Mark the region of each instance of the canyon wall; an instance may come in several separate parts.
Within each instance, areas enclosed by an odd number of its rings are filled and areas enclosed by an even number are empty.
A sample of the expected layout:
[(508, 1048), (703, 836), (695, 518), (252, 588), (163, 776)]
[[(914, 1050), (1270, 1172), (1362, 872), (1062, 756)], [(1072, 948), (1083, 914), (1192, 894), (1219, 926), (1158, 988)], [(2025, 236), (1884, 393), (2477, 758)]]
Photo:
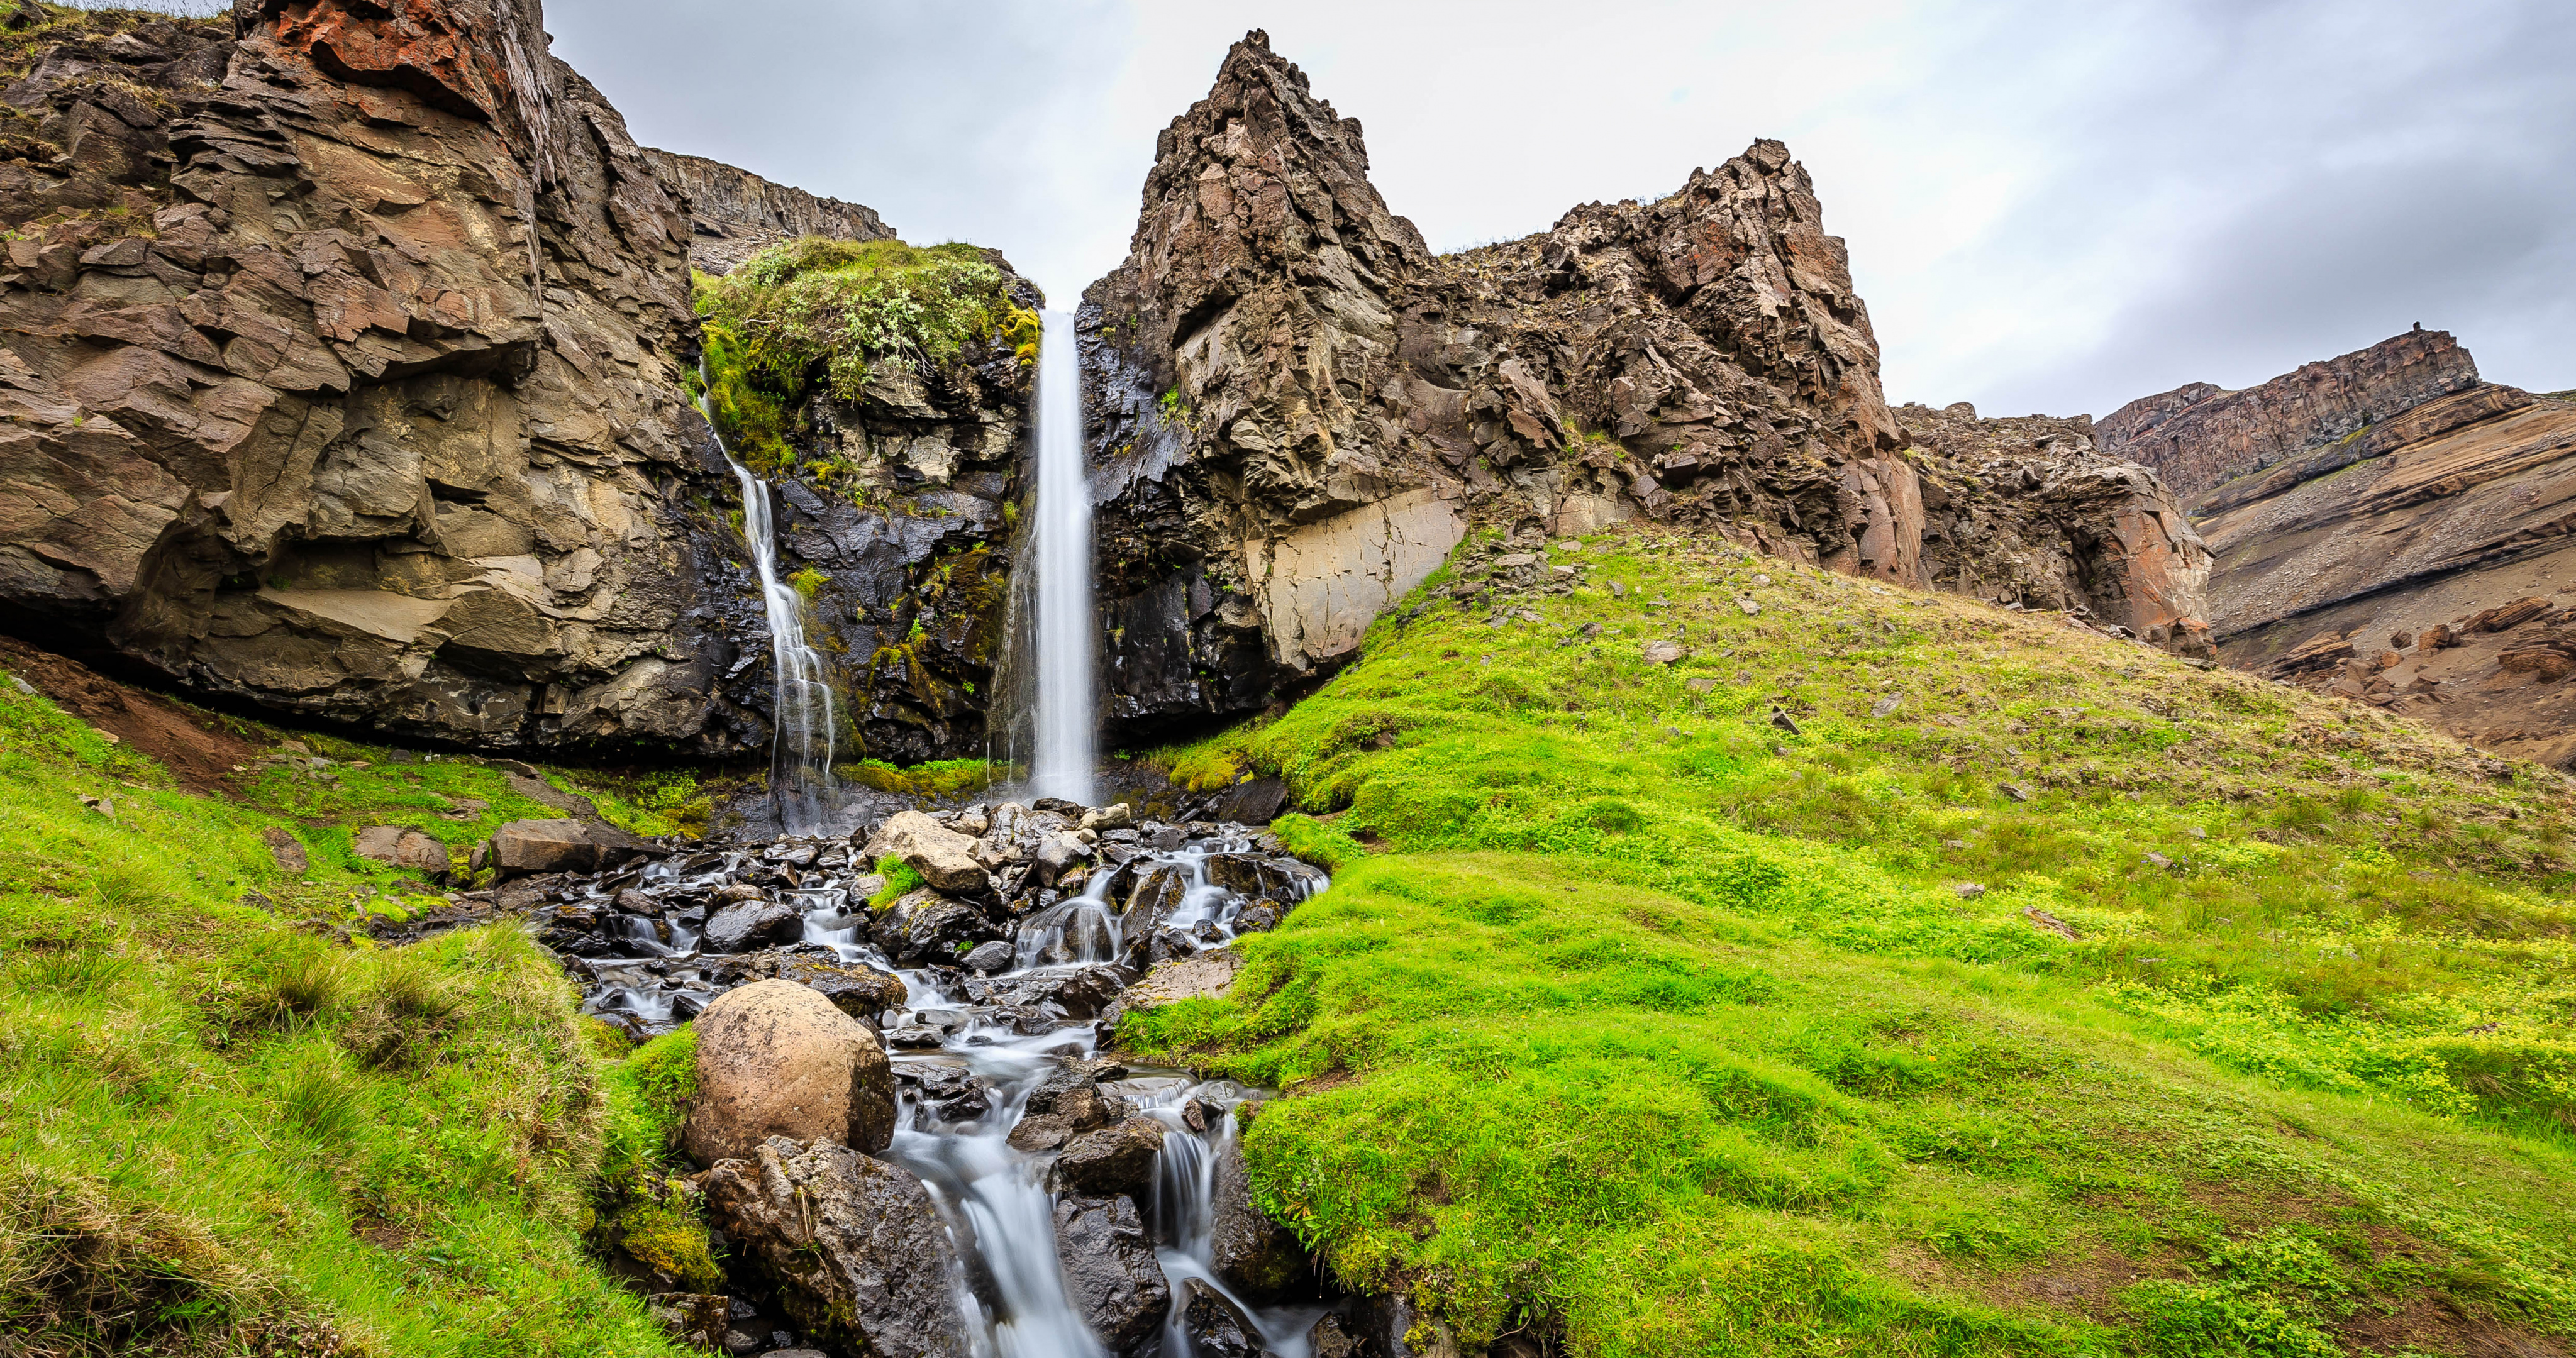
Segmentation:
[(2130, 403), (2101, 428), (2122, 431), (2121, 451), (2162, 465), (2191, 491), (2183, 504), (2212, 553), (2208, 617), (2223, 660), (2262, 674), (2416, 717), (2489, 749), (2576, 767), (2576, 687), (2562, 681), (2576, 668), (2576, 442), (2576, 404), (2478, 380), (2472, 356), (2444, 332), (2417, 330), (2235, 394), (2200, 385)]
[[(1929, 487), (1880, 391), (1877, 348), (1840, 240), (1825, 233), (1812, 182), (1780, 142), (1760, 141), (1657, 202), (1581, 205), (1541, 236), (1438, 257), (1371, 186), (1361, 126), (1336, 114), (1257, 31), (1229, 52), (1210, 94), (1162, 132), (1128, 260), (1086, 292), (1081, 317), (1098, 516), (1108, 718), (1128, 731), (1258, 709), (1346, 659), (1372, 617), (1426, 576), (1474, 523), (1525, 535), (1581, 533), (1638, 516), (1695, 526), (1788, 558), (1906, 584), (1978, 589), (2024, 579), (2035, 599), (2100, 599), (2102, 617), (2185, 649), (2200, 645), (2195, 543), (2152, 476), (2101, 457), (1997, 485), (1958, 475)], [(1972, 523), (1976, 505), (2032, 531), (2004, 556), (2055, 550), (2060, 560), (2011, 568)], [(1928, 492), (1948, 527), (1927, 536)]]
[(817, 235), (847, 240), (892, 240), (897, 234), (870, 208), (772, 182), (750, 172), (703, 157), (647, 148), (642, 152), (664, 185), (686, 202), (690, 218), (689, 263), (707, 274), (724, 275), (766, 247), (798, 237)]
[(2154, 469), (2179, 494), (2189, 497), (2218, 484), (2267, 467), (2443, 396), (2477, 387), (2479, 380), (2473, 360), (2448, 333), (2418, 328), (2362, 350), (2305, 366), (2252, 388), (2232, 393), (2203, 382), (2133, 401), (2097, 423), (2103, 450)]
[(491, 746), (638, 741), (725, 750), (764, 738), (757, 692), (726, 696), (737, 653), (708, 603), (733, 589), (722, 543), (683, 506), (722, 489), (679, 377), (695, 345), (684, 260), (688, 220), (598, 92), (548, 53), (537, 7), (522, 0), (440, 0), (387, 9), (350, 0), (259, 0), (216, 22), (113, 13), (67, 18), (22, 39), (29, 63), (0, 92), (9, 111), (0, 200), (14, 271), (1, 278), (0, 607), (16, 629), (148, 665), (200, 692), (414, 735)]

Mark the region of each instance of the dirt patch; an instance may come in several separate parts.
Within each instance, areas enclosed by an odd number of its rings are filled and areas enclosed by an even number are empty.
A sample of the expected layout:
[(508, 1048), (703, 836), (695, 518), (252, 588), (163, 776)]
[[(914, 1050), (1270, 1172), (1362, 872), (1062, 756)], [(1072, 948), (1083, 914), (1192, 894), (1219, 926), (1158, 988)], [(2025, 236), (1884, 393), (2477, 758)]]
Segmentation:
[(0, 667), (29, 684), (66, 711), (169, 769), (188, 790), (202, 794), (225, 792), (235, 766), (253, 764), (263, 756), (260, 748), (224, 727), (222, 718), (193, 711), (157, 695), (105, 678), (78, 662), (34, 648), (14, 638), (0, 636)]
[(2569, 1349), (2561, 1342), (2528, 1329), (2463, 1312), (2441, 1296), (2411, 1295), (2394, 1314), (2384, 1314), (2365, 1304), (2356, 1313), (2331, 1327), (2349, 1350), (2387, 1353), (2408, 1351), (2462, 1355), (2466, 1358), (2568, 1358)]

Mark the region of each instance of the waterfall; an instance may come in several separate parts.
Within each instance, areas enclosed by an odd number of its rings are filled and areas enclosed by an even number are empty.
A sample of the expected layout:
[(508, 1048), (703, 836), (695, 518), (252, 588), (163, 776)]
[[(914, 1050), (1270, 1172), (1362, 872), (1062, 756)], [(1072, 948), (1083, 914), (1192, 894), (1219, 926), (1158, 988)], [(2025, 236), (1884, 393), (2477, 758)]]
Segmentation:
[(1038, 383), (1037, 454), (1034, 549), (1026, 560), (1036, 574), (1034, 644), (1036, 683), (1032, 790), (1089, 806), (1093, 789), (1094, 731), (1091, 503), (1085, 470), (1078, 346), (1071, 313), (1049, 310), (1045, 315)]
[[(838, 799), (832, 770), (837, 715), (821, 656), (805, 639), (800, 594), (778, 577), (776, 541), (769, 486), (735, 458), (718, 433), (717, 444), (740, 483), (744, 511), (743, 532), (761, 589), (773, 655), (774, 690), (771, 786), (773, 803), (784, 831), (809, 835), (826, 829)], [(701, 395), (698, 405), (713, 430), (716, 421), (708, 397)]]

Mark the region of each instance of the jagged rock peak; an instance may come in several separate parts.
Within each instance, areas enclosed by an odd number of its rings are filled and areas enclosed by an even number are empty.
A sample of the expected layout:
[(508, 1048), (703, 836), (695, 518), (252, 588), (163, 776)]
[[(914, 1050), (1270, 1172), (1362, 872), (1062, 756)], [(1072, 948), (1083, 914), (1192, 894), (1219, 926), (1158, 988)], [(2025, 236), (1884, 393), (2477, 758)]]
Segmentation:
[(2220, 482), (2265, 468), (2301, 452), (2340, 439), (2435, 399), (2481, 385), (2474, 361), (2448, 331), (2415, 329), (2338, 358), (2311, 363), (2252, 388), (2231, 392), (2205, 382), (2130, 401), (2098, 424), (2104, 448), (2155, 469), (2186, 499)]
[(871, 208), (773, 182), (752, 172), (703, 157), (647, 148), (643, 152), (665, 184), (687, 199), (691, 220), (690, 262), (699, 271), (723, 276), (761, 250), (786, 240), (815, 235), (854, 241), (891, 240), (897, 233)]

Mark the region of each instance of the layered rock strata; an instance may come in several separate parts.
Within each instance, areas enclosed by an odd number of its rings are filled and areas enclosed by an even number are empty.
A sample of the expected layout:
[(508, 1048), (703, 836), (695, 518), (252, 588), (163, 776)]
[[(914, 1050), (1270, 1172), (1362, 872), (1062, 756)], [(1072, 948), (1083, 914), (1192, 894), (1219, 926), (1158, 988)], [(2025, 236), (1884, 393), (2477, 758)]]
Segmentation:
[(2099, 442), (2106, 451), (2148, 466), (2185, 497), (2336, 441), (2432, 401), (2480, 385), (2474, 362), (2448, 332), (2424, 330), (2420, 327), (2357, 352), (2302, 367), (2253, 388), (2233, 392), (2200, 382), (2128, 403), (2098, 423)]
[[(1271, 702), (1347, 658), (1376, 613), (1423, 579), (1474, 523), (1565, 535), (1640, 516), (1691, 524), (1788, 558), (1920, 585), (1956, 563), (1927, 563), (1921, 480), (1879, 389), (1877, 349), (1840, 240), (1825, 233), (1811, 180), (1781, 143), (1764, 140), (1656, 202), (1583, 205), (1541, 236), (1438, 258), (1372, 188), (1360, 125), (1335, 113), (1257, 31), (1229, 52), (1211, 94), (1162, 132), (1129, 259), (1086, 292), (1081, 317), (1097, 516), (1107, 719), (1127, 732), (1240, 712)], [(2118, 609), (2187, 639), (2188, 578), (2129, 586)], [(2118, 539), (2134, 494), (2062, 497), (2067, 512), (2107, 516), (2083, 532)], [(2190, 553), (2139, 546), (2139, 573), (2168, 556), (2187, 573)]]
[(721, 487), (705, 478), (703, 429), (678, 389), (695, 338), (686, 296), (686, 220), (600, 94), (549, 54), (535, 4), (438, 0), (389, 9), (334, 0), (262, 0), (225, 21), (164, 21), (114, 12), (56, 24), (27, 70), (0, 92), (17, 158), (0, 163), (0, 208), (14, 271), (0, 277), (0, 606), (13, 626), (142, 661), (202, 692), (480, 746), (645, 741), (730, 749), (764, 737), (758, 714), (724, 697), (736, 650), (707, 601), (739, 589), (720, 535), (682, 506)]
[(707, 274), (724, 275), (766, 247), (800, 237), (817, 235), (853, 241), (894, 240), (896, 233), (871, 208), (775, 183), (750, 172), (703, 157), (647, 148), (642, 152), (663, 184), (686, 202), (691, 228), (688, 253), (691, 266)]

